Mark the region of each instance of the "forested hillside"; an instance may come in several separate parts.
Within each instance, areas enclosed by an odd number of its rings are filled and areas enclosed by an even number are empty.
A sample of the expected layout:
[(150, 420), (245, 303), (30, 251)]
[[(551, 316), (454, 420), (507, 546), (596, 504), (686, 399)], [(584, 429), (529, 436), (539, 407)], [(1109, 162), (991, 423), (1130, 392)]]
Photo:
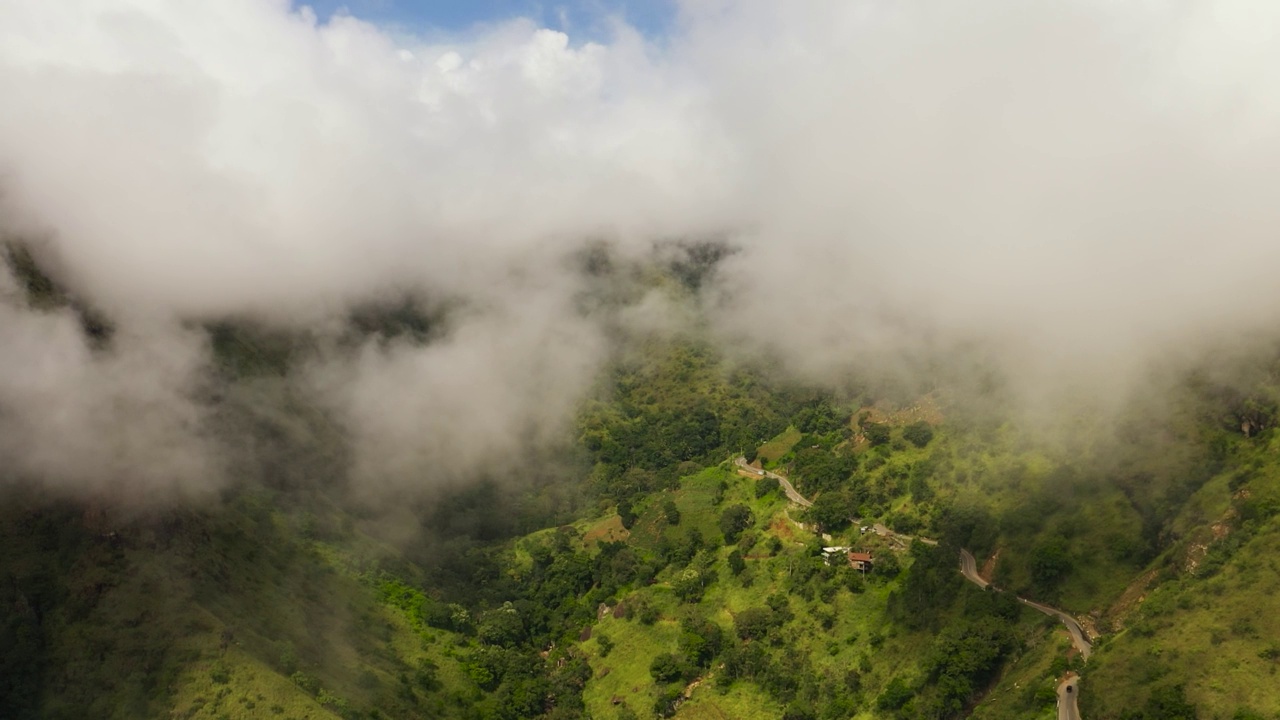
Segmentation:
[(1072, 2), (892, 0), (484, 0), (0, 0), (0, 720), (628, 720), (1280, 720), (1280, 202), (1279, 3), (1238, 0)]
[[(0, 707), (12, 718), (438, 718), (1052, 718), (1059, 678), (1080, 673), (1082, 711), (1087, 718), (1256, 718), (1280, 714), (1276, 667), (1280, 468), (1276, 461), (1277, 356), (1253, 351), (1183, 376), (1159, 394), (1137, 394), (1121, 413), (1078, 416), (1071, 434), (1026, 422), (990, 386), (979, 403), (967, 387), (850, 382), (840, 394), (788, 380), (775, 367), (726, 357), (696, 331), (638, 340), (613, 359), (563, 445), (528, 459), (519, 473), (442, 485), (392, 511), (358, 499), (347, 473), (342, 430), (288, 378), (312, 350), (309, 339), (231, 321), (205, 327), (217, 365), (209, 380), (223, 432), (260, 439), (238, 463), (239, 478), (210, 497), (148, 505), (46, 491), (34, 478), (10, 477), (0, 509)], [(350, 337), (406, 337), (428, 344), (441, 318), (410, 304), (364, 310), (351, 322)], [(1076, 654), (1062, 625), (1014, 600), (1015, 594), (1055, 605), (1080, 618), (1097, 642), (1087, 664)], [(57, 308), (75, 304), (25, 256), (10, 256), (31, 303)], [(965, 583), (956, 565), (960, 549), (970, 549), (997, 591)], [(738, 458), (788, 477), (812, 507), (788, 501), (777, 481), (734, 462)], [(876, 559), (869, 573), (852, 568), (840, 551), (824, 563), (823, 546), (849, 547)], [(110, 324), (79, 307), (86, 334), (113, 343)]]

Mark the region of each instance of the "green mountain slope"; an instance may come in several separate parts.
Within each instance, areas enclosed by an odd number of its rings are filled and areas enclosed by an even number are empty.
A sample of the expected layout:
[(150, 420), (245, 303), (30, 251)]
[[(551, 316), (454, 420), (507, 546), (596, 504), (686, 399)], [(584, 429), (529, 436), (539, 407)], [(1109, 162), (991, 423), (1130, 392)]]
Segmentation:
[[(1174, 378), (1108, 414), (1077, 409), (1055, 427), (1030, 424), (996, 384), (976, 393), (962, 384), (852, 381), (838, 394), (783, 381), (775, 368), (728, 359), (698, 337), (644, 338), (619, 353), (578, 417), (576, 437), (527, 461), (519, 477), (486, 477), (405, 500), (392, 511), (354, 499), (343, 431), (289, 379), (315, 349), (310, 338), (228, 321), (206, 327), (217, 366), (209, 377), (213, 427), (235, 448), (235, 480), (214, 497), (136, 507), (101, 498), (52, 496), (33, 478), (6, 479), (0, 506), (0, 718), (109, 718), (815, 718), (1053, 718), (1057, 683), (1068, 671), (1081, 674), (1081, 710), (1089, 720), (1280, 717), (1278, 567), (1280, 496), (1277, 366), (1266, 351)], [(363, 313), (350, 332), (430, 342), (440, 318), (407, 304)], [(1048, 603), (1070, 613), (1098, 635), (1092, 658), (1084, 664), (1060, 623), (1016, 601), (1016, 595)], [(740, 454), (788, 477), (813, 507), (790, 503), (775, 481), (737, 466)], [(973, 551), (994, 589), (980, 590), (957, 572), (960, 549)], [(831, 545), (873, 555), (869, 574), (822, 556)], [(36, 273), (27, 284), (50, 304), (69, 302)], [(109, 326), (97, 325), (99, 342), (112, 343)]]
[(7, 717), (187, 717), (364, 717), (375, 710), (387, 717), (448, 716), (462, 679), (449, 631), (424, 631), (382, 595), (372, 564), (356, 558), (376, 556), (379, 549), (352, 535), (316, 538), (309, 519), (289, 516), (272, 509), (270, 496), (245, 494), (214, 510), (167, 512), (159, 516), (120, 521), (95, 508), (8, 499), (1, 527), (2, 602), (7, 609), (2, 673)]

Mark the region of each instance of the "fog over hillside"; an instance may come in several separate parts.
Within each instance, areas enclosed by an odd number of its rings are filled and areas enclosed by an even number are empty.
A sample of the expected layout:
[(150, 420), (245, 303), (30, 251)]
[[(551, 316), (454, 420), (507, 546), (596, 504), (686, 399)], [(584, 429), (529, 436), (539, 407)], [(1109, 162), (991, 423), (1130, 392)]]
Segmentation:
[(350, 306), (416, 292), (453, 302), (447, 332), (425, 345), (393, 340), (312, 361), (299, 381), (323, 396), (355, 438), (356, 476), (417, 478), (426, 465), (451, 478), (517, 461), (520, 452), (563, 431), (607, 355), (614, 326), (663, 327), (660, 296), (622, 315), (584, 310), (580, 299), (592, 282), (572, 259), (590, 241), (633, 261), (652, 257), (656, 242), (718, 238), (735, 247), (701, 289), (713, 333), (743, 353), (776, 352), (799, 377), (828, 380), (859, 364), (912, 367), (905, 359), (980, 342), (1033, 406), (1066, 390), (1113, 397), (1154, 360), (1196, 356), (1201, 347), (1249, 337), (1280, 320), (1280, 287), (1276, 283), (1280, 129), (1280, 51), (1267, 30), (1280, 22), (1280, 7), (1251, 2), (1089, 2), (1058, 6), (1001, 0), (964, 4), (915, 0), (787, 3), (684, 0), (672, 37), (652, 40), (619, 23), (610, 42), (582, 44), (519, 19), (430, 43), (344, 15), (325, 23), (281, 0), (7, 2), (0, 9), (0, 215), (6, 237), (23, 238), (58, 280), (120, 329), (109, 350), (91, 350), (70, 312), (29, 307), (0, 272), (0, 455), (20, 471), (68, 487), (127, 482), (149, 490), (216, 482), (218, 450), (209, 446), (198, 378), (209, 361), (207, 339), (190, 325), (232, 316), (332, 336)]

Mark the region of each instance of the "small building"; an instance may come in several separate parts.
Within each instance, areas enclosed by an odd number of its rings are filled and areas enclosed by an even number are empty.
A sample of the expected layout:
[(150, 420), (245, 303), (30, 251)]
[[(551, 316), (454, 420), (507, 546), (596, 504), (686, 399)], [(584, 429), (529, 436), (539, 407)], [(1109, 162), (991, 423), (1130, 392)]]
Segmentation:
[(822, 555), (825, 563), (830, 565), (833, 557), (849, 552), (853, 548), (845, 546), (822, 547)]
[(874, 563), (874, 558), (868, 553), (849, 551), (847, 554), (848, 561), (851, 567), (864, 573), (872, 570)]

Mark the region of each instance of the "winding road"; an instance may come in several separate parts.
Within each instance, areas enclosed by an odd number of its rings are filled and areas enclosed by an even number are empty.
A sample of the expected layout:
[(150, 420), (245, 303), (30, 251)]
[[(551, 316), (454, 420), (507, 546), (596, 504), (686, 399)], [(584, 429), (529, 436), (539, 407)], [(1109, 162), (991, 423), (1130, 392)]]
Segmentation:
[(1059, 684), (1057, 690), (1057, 697), (1058, 720), (1081, 720), (1077, 703), (1079, 682), (1078, 676), (1069, 673)]
[(741, 468), (747, 472), (763, 477), (768, 477), (774, 479), (779, 483), (788, 499), (793, 502), (805, 507), (811, 507), (813, 503), (801, 495), (794, 487), (788, 479), (780, 475), (767, 470), (759, 469), (752, 466), (746, 461), (745, 457), (738, 457), (735, 463)]
[[(1086, 662), (1093, 648), (1088, 635), (1074, 617), (1058, 609), (1018, 596), (1018, 601), (1042, 613), (1059, 619), (1069, 631), (1073, 645)], [(1077, 703), (1079, 682), (1078, 676), (1069, 673), (1059, 684), (1057, 690), (1059, 720), (1080, 720)], [(787, 478), (776, 473), (751, 466), (744, 457), (738, 457), (735, 462), (738, 467), (753, 475), (775, 479), (780, 484), (789, 500), (805, 507), (811, 507), (813, 503), (798, 493)], [(984, 590), (993, 586), (979, 575), (975, 557), (967, 549), (960, 549), (960, 571), (967, 580)], [(871, 528), (876, 534), (892, 539), (898, 539), (907, 542), (917, 539), (927, 544), (936, 545), (937, 541), (898, 534), (878, 522)]]
[(1019, 601), (1047, 615), (1057, 617), (1067, 628), (1071, 636), (1073, 645), (1081, 655), (1083, 659), (1087, 661), (1091, 653), (1092, 645), (1082, 627), (1074, 617), (1054, 608), (1024, 598), (1018, 597)]
[(977, 585), (984, 590), (991, 584), (981, 578), (977, 570), (976, 561), (973, 555), (968, 550), (960, 549), (960, 567), (962, 575), (971, 582)]
[[(1058, 618), (1065, 625), (1069, 632), (1074, 646), (1084, 659), (1088, 660), (1092, 647), (1087, 635), (1075, 618), (1057, 609), (1017, 596), (1018, 601), (1043, 613)], [(1058, 720), (1081, 720), (1077, 702), (1079, 691), (1079, 677), (1070, 672), (1057, 686), (1057, 712)], [(965, 578), (985, 591), (991, 584), (979, 575), (975, 558), (967, 549), (960, 549), (960, 571)]]
[[(1021, 597), (1017, 597), (1018, 601), (1042, 613), (1059, 619), (1066, 627), (1071, 637), (1073, 646), (1087, 662), (1091, 652), (1092, 646), (1087, 634), (1077, 620), (1072, 616), (1058, 609)], [(960, 571), (964, 577), (984, 590), (991, 584), (978, 575), (975, 557), (968, 551), (963, 548), (960, 552)]]

